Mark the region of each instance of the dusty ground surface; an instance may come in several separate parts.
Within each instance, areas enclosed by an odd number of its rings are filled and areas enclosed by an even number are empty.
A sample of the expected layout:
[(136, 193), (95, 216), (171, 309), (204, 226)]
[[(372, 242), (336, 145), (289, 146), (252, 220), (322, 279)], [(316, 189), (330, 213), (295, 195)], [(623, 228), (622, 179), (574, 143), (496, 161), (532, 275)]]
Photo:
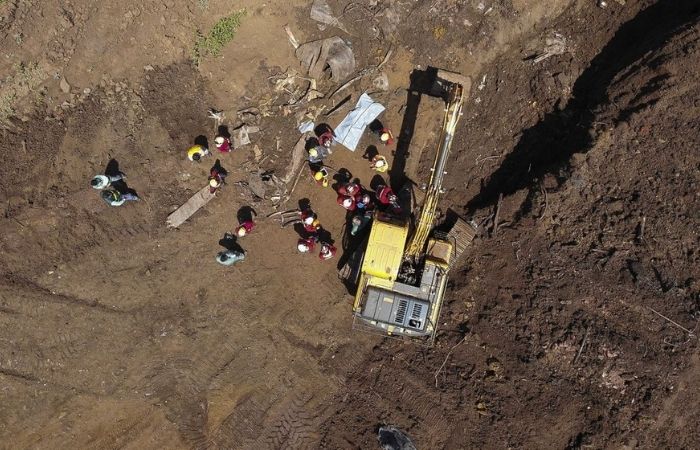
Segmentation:
[[(700, 364), (696, 347), (700, 312), (700, 163), (699, 6), (688, 0), (609, 1), (605, 10), (589, 0), (515, 1), (329, 1), (349, 33), (330, 27), (322, 30), (308, 17), (311, 1), (89, 2), (85, 0), (0, 1), (1, 77), (0, 252), (0, 376), (2, 383), (0, 430), (2, 448), (377, 448), (376, 429), (386, 423), (405, 429), (419, 448), (691, 448), (699, 446)], [(399, 148), (408, 149), (405, 174), (418, 183), (427, 179), (443, 105), (436, 99), (422, 98), (414, 125), (406, 113), (411, 70), (431, 65), (470, 75), (474, 81), (454, 143), (443, 205), (481, 223), (481, 235), (454, 273), (435, 346), (427, 348), (351, 331), (351, 297), (337, 278), (335, 264), (296, 254), (296, 233), (263, 218), (273, 205), (230, 182), (208, 206), (175, 231), (165, 228), (165, 217), (204, 184), (212, 158), (199, 166), (186, 161), (184, 151), (199, 134), (213, 139), (214, 122), (206, 116), (209, 107), (223, 110), (231, 129), (242, 122), (235, 111), (258, 107), (260, 129), (252, 144), (220, 158), (232, 181), (248, 180), (258, 167), (284, 175), (303, 115), (328, 112), (344, 95), (368, 91), (388, 107), (382, 119), (400, 135)], [(290, 94), (274, 87), (289, 69), (301, 72), (283, 28), (286, 23), (301, 42), (336, 35), (351, 41), (359, 69), (375, 65), (392, 49), (385, 67), (390, 90), (376, 91), (370, 74), (336, 97), (284, 108)], [(117, 208), (107, 207), (87, 183), (113, 157), (144, 200)], [(248, 11), (236, 36), (220, 55), (191, 64), (196, 31), (207, 32), (220, 17), (243, 8)], [(225, 269), (214, 262), (220, 237), (237, 225), (236, 211), (247, 204), (258, 210), (258, 228), (239, 243), (249, 253), (244, 263)], [(287, 206), (307, 197), (340, 245), (344, 216), (332, 193), (303, 176)], [(355, 154), (339, 147), (328, 162), (368, 181), (371, 175), (361, 149), (376, 142), (366, 136)], [(532, 59), (557, 32), (566, 39), (566, 51), (535, 64)], [(328, 95), (339, 84), (319, 79), (319, 90)], [(320, 118), (336, 126), (348, 109)]]

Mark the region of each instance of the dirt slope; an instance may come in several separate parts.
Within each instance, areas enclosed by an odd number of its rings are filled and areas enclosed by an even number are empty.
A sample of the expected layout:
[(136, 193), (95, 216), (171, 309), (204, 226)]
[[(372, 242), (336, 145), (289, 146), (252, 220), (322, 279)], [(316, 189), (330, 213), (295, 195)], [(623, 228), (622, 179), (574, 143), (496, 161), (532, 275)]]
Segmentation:
[[(3, 387), (0, 428), (2, 448), (376, 448), (376, 427), (387, 422), (404, 428), (420, 448), (656, 448), (697, 446), (698, 364), (696, 330), (700, 293), (698, 266), (698, 79), (698, 7), (691, 1), (626, 1), (601, 9), (589, 1), (328, 1), (350, 32), (319, 28), (308, 17), (311, 2), (137, 1), (0, 1), (0, 43), (6, 51), (1, 61), (0, 200), (0, 377)], [(433, 65), (469, 74), (475, 80), (454, 147), (443, 205), (480, 221), (484, 231), (453, 278), (436, 347), (428, 349), (351, 331), (350, 296), (336, 277), (336, 266), (296, 254), (294, 232), (262, 218), (273, 208), (231, 182), (208, 207), (176, 231), (164, 228), (166, 215), (202, 187), (213, 159), (197, 166), (184, 159), (184, 151), (199, 134), (212, 139), (214, 123), (206, 114), (209, 107), (224, 110), (230, 128), (242, 123), (235, 111), (254, 106), (260, 111), (257, 161), (252, 145), (220, 158), (232, 181), (248, 180), (259, 167), (285, 173), (301, 117), (338, 102), (321, 99), (303, 108), (284, 107), (290, 96), (274, 87), (289, 69), (300, 71), (282, 26), (288, 23), (300, 42), (339, 34), (352, 42), (359, 69), (379, 63), (390, 48), (393, 55), (384, 69), (391, 86), (387, 92), (376, 91), (369, 76), (347, 89), (354, 99), (365, 89), (387, 106), (384, 119), (397, 132), (403, 127), (411, 69)], [(415, 125), (399, 139), (409, 149), (405, 174), (418, 182), (427, 176), (443, 106), (435, 99), (424, 99)], [(220, 17), (242, 8), (248, 12), (237, 35), (219, 57), (191, 64), (195, 31), (207, 31)], [(258, 210), (259, 227), (240, 243), (249, 253), (244, 264), (225, 269), (214, 263), (218, 239), (237, 224), (236, 211), (247, 204)], [(110, 209), (86, 183), (114, 157), (143, 201)], [(333, 193), (303, 176), (288, 207), (307, 197), (337, 242), (342, 242), (343, 216)], [(368, 181), (372, 174), (358, 154), (338, 149), (328, 162)], [(535, 64), (530, 59), (556, 31), (566, 38), (568, 51)], [(504, 194), (496, 231), (492, 219), (500, 194)], [(318, 86), (326, 94), (338, 86), (325, 79)], [(334, 126), (344, 117), (339, 111), (326, 118)], [(366, 136), (361, 147), (376, 143)]]

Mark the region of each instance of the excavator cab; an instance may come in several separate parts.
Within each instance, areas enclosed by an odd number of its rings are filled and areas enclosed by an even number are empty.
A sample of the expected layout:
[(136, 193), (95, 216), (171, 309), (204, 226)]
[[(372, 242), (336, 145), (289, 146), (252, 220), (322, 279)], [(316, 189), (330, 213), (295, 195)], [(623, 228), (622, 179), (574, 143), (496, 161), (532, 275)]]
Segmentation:
[(447, 284), (449, 270), (475, 235), (475, 228), (460, 218), (456, 220), (448, 233), (433, 233), (446, 165), (456, 126), (461, 114), (462, 103), (470, 88), (470, 80), (458, 74), (430, 68), (425, 71), (412, 73), (412, 86), (421, 85), (424, 93), (442, 98), (446, 104), (444, 119), (437, 152), (422, 204), (407, 216), (401, 217), (378, 215), (372, 223), (367, 245), (362, 255), (354, 304), (354, 327), (397, 337), (415, 338), (432, 345), (434, 339)]

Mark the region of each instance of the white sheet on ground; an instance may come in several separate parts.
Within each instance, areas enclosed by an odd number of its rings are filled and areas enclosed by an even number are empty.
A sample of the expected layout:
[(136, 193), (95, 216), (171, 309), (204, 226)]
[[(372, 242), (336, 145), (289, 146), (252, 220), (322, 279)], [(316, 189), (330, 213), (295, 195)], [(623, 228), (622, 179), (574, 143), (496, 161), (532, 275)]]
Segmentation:
[(343, 120), (335, 129), (336, 141), (340, 143), (352, 151), (355, 151), (357, 145), (366, 127), (384, 111), (385, 107), (379, 103), (372, 100), (370, 96), (364, 92), (359, 99), (356, 106)]

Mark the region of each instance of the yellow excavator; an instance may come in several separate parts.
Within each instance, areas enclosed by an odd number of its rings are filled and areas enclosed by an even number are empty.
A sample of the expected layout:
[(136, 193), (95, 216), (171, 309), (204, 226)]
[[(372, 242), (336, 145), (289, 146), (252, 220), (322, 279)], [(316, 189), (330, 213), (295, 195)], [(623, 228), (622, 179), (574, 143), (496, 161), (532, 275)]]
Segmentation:
[(438, 70), (435, 82), (441, 90), (446, 105), (440, 139), (429, 182), (426, 187), (424, 200), (421, 209), (408, 217), (400, 217), (379, 213), (375, 215), (360, 267), (353, 309), (354, 315), (353, 327), (397, 337), (417, 338), (430, 345), (434, 340), (448, 279), (449, 270), (472, 240), (476, 231), (474, 226), (457, 217), (450, 230), (446, 232), (436, 230), (437, 210), (450, 149), (464, 100), (470, 88), (470, 80), (460, 74)]

